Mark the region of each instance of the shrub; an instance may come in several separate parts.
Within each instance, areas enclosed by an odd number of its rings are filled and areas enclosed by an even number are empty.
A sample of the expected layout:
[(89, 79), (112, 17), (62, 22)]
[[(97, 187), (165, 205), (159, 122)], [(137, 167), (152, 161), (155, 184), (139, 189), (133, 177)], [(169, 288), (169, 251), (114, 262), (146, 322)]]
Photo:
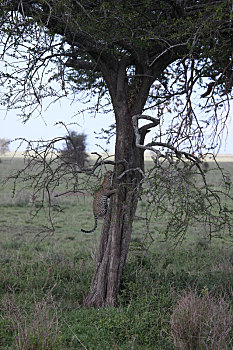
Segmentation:
[(233, 316), (232, 308), (225, 302), (223, 298), (214, 299), (209, 293), (208, 291), (204, 290), (203, 296), (198, 296), (197, 293), (192, 291), (186, 292), (180, 298), (171, 316), (171, 330), (175, 345), (181, 350), (185, 349), (200, 350), (204, 349), (221, 350), (230, 348), (230, 333), (232, 332)]
[(209, 168), (209, 163), (206, 161), (205, 160), (202, 164), (202, 167), (205, 172), (207, 172)]

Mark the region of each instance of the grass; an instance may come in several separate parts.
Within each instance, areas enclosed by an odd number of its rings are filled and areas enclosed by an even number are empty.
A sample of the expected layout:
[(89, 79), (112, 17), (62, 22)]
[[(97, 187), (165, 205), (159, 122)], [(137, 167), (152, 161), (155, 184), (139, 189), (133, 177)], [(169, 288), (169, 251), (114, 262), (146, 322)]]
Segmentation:
[[(15, 197), (11, 198), (10, 190), (12, 183), (0, 188), (0, 305), (0, 349), (38, 350), (43, 349), (86, 349), (90, 350), (107, 349), (135, 349), (139, 350), (160, 349), (232, 349), (230, 340), (233, 335), (232, 326), (232, 304), (233, 260), (232, 247), (220, 240), (215, 240), (210, 244), (200, 235), (191, 230), (182, 246), (173, 247), (172, 242), (162, 242), (160, 237), (156, 237), (149, 251), (145, 254), (143, 242), (143, 221), (136, 220), (129, 254), (123, 276), (118, 304), (117, 308), (89, 309), (82, 308), (82, 304), (89, 287), (94, 269), (96, 252), (101, 224), (95, 234), (89, 235), (81, 234), (80, 227), (90, 227), (92, 223), (91, 197), (85, 196), (55, 197), (57, 208), (53, 211), (55, 232), (49, 231), (49, 218), (46, 211), (42, 211), (33, 219), (29, 203), (30, 193), (17, 191)], [(228, 324), (224, 343), (210, 337), (209, 328), (204, 326), (198, 328), (198, 336), (203, 342), (197, 343), (195, 336), (195, 311), (203, 326), (205, 315), (216, 320), (214, 326), (209, 326), (216, 332), (223, 332), (217, 321)], [(0, 165), (1, 177), (22, 166), (22, 159), (16, 159), (11, 162), (5, 157)], [(184, 329), (177, 327), (177, 319), (179, 325), (190, 323), (190, 330), (187, 335)], [(233, 174), (233, 163), (228, 162), (226, 166), (231, 178)], [(221, 179), (214, 177), (209, 180), (218, 183)], [(213, 315), (208, 313), (209, 308), (215, 310)], [(187, 343), (179, 341), (188, 338)], [(189, 316), (188, 310), (193, 310)]]

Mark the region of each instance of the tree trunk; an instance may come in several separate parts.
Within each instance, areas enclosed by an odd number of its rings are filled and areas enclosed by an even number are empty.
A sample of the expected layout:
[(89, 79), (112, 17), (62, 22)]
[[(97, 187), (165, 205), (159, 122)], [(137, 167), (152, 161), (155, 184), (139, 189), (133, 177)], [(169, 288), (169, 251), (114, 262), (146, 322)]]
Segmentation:
[[(112, 196), (107, 214), (102, 229), (95, 271), (92, 281), (89, 293), (85, 301), (85, 306), (96, 306), (115, 305), (120, 287), (120, 280), (127, 256), (132, 230), (132, 226), (137, 206), (140, 183), (142, 176), (139, 170), (143, 168), (141, 150), (136, 148), (131, 116), (126, 108), (123, 112), (121, 107), (121, 112), (118, 114), (116, 132), (116, 141), (115, 158), (116, 164), (114, 174), (113, 188), (117, 188), (117, 193)], [(122, 160), (126, 163), (117, 163)]]
[[(150, 87), (154, 79), (154, 71), (147, 71), (145, 75), (140, 71), (130, 83), (126, 77), (126, 72), (128, 61), (126, 56), (113, 71), (102, 62), (102, 71), (109, 89), (115, 114), (116, 122), (115, 164), (113, 187), (117, 189), (116, 194), (112, 196), (107, 214), (102, 229), (95, 271), (92, 281), (89, 293), (85, 301), (85, 305), (90, 306), (96, 306), (115, 305), (120, 287), (120, 281), (122, 273), (126, 260), (132, 231), (132, 227), (137, 206), (142, 177), (142, 171), (144, 171), (144, 151), (136, 146), (135, 138), (132, 120), (132, 116), (136, 114), (141, 114), (147, 99)], [(148, 130), (144, 129), (141, 135), (141, 143), (143, 144), (145, 136)], [(160, 71), (158, 68), (158, 75)]]

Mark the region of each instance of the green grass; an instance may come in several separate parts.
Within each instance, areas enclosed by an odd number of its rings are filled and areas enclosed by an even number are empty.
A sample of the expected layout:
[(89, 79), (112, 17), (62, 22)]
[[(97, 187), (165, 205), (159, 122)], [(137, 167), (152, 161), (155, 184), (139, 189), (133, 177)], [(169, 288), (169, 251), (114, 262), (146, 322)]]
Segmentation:
[[(228, 305), (232, 305), (233, 259), (232, 248), (222, 240), (215, 240), (210, 244), (194, 230), (190, 231), (182, 246), (173, 247), (172, 242), (162, 242), (160, 237), (154, 237), (154, 241), (146, 255), (143, 240), (144, 220), (136, 220), (127, 263), (124, 270), (118, 304), (117, 308), (86, 309), (81, 305), (88, 292), (95, 264), (95, 257), (101, 225), (100, 224), (96, 233), (89, 235), (82, 234), (79, 228), (92, 226), (91, 196), (83, 195), (53, 198), (57, 206), (53, 211), (55, 232), (49, 231), (50, 225), (47, 211), (41, 210), (34, 219), (29, 204), (29, 192), (16, 192), (14, 199), (9, 192), (12, 184), (8, 183), (0, 189), (0, 349), (36, 349), (89, 349), (135, 349), (139, 350), (156, 349), (175, 349), (174, 341), (171, 330), (171, 317), (183, 291), (194, 290), (201, 297), (207, 293), (217, 298), (223, 297)], [(21, 168), (23, 159), (16, 159), (12, 162), (4, 158), (0, 168), (2, 178), (11, 172), (13, 168)], [(222, 164), (233, 175), (233, 163)], [(221, 180), (214, 176), (209, 181), (217, 183)], [(230, 343), (226, 348), (231, 349)]]

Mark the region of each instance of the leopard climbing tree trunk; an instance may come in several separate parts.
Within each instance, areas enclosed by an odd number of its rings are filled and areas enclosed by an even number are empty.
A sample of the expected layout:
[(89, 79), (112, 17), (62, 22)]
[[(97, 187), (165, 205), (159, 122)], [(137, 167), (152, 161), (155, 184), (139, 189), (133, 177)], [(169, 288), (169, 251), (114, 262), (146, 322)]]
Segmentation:
[[(116, 124), (115, 162), (113, 186), (117, 191), (111, 198), (109, 208), (103, 224), (100, 240), (95, 271), (92, 281), (89, 293), (85, 300), (85, 305), (90, 306), (94, 306), (115, 305), (120, 287), (120, 281), (127, 256), (132, 232), (132, 227), (137, 206), (139, 193), (144, 169), (144, 157), (143, 150), (136, 146), (132, 117), (142, 113), (151, 85), (154, 80), (155, 75), (160, 73), (161, 67), (157, 68), (157, 73), (153, 71), (144, 72), (133, 80), (129, 81), (126, 77), (127, 64), (127, 60), (122, 59), (119, 65), (111, 71), (111, 68), (106, 69), (104, 62), (102, 66), (102, 71), (109, 89), (115, 114)], [(148, 128), (143, 127), (141, 131), (141, 136), (140, 143), (143, 144)]]
[(125, 130), (119, 130), (120, 137), (117, 135), (115, 158), (117, 165), (115, 167), (113, 185), (117, 190), (116, 194), (112, 196), (109, 207), (102, 229), (100, 240), (96, 266), (95, 271), (90, 290), (85, 302), (89, 306), (93, 305), (97, 306), (110, 305), (114, 305), (120, 288), (120, 280), (127, 255), (132, 231), (132, 226), (137, 206), (139, 192), (142, 175), (139, 169), (141, 168), (139, 150), (135, 148), (133, 131), (130, 122), (130, 131), (125, 122), (118, 127)]

